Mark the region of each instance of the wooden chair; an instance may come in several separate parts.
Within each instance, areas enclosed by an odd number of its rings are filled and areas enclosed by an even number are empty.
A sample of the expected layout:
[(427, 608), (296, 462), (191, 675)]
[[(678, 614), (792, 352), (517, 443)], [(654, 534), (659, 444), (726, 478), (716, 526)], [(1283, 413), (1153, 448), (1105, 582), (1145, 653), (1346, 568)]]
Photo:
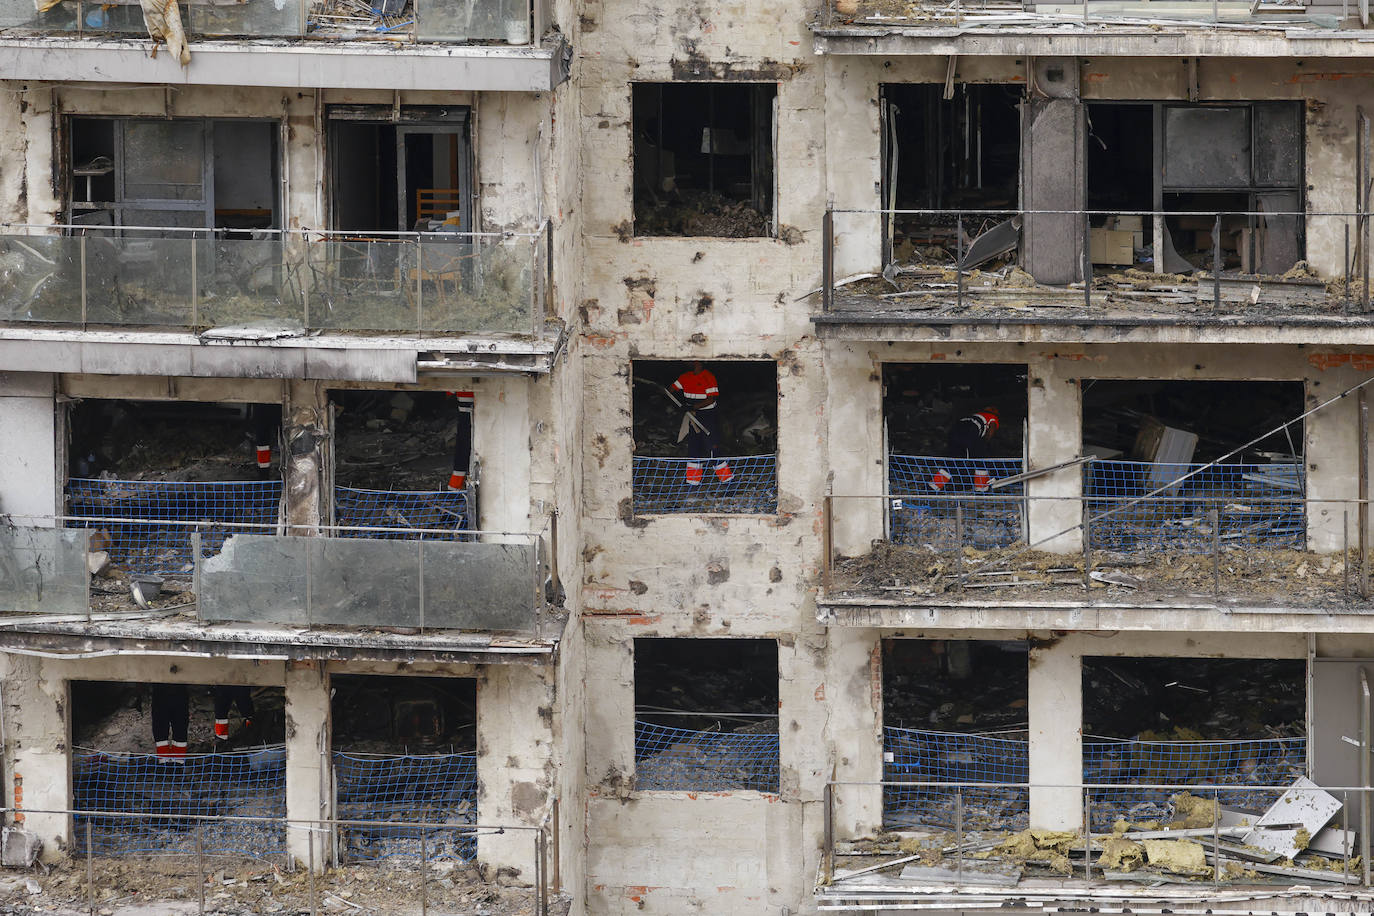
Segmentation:
[[(462, 210), (460, 190), (455, 188), (418, 188), (416, 192), (416, 220), (431, 219), (446, 220), (450, 212)], [(455, 228), (462, 230), (466, 228), (460, 222)]]

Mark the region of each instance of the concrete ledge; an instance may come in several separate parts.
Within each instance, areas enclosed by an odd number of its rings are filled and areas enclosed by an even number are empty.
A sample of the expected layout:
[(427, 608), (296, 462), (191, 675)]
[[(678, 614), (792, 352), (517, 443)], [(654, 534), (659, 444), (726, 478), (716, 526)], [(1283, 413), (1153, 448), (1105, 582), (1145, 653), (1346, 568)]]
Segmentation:
[(1157, 631), (1243, 633), (1374, 633), (1374, 609), (1271, 607), (1208, 602), (1108, 603), (1035, 602), (1010, 600), (937, 603), (915, 599), (886, 601), (857, 598), (839, 599), (822, 596), (817, 601), (817, 620), (825, 626), (896, 629), (901, 628), (1047, 630)]
[(280, 378), (413, 383), (429, 367), (446, 373), (467, 372), (482, 374), (550, 372), (562, 338), (488, 338), (376, 336), (327, 334), (249, 341), (207, 340), (188, 332), (154, 331), (93, 331), (12, 327), (0, 328), (0, 362), (8, 371), (230, 378)]
[(210, 40), (190, 42), (191, 64), (183, 69), (169, 53), (149, 58), (150, 40), (6, 35), (0, 38), (0, 79), (69, 82), (120, 82), (154, 84), (418, 90), (539, 92), (552, 90), (568, 77), (564, 60), (568, 45), (560, 38), (538, 47), (447, 45), (407, 45), (289, 40)]
[(873, 25), (815, 29), (814, 51), (817, 55), (900, 56), (1051, 56), (1292, 58), (1303, 57), (1364, 58), (1374, 56), (1374, 31), (1350, 31), (1258, 26), (1249, 30), (1212, 29), (1206, 22), (1190, 25), (1162, 20), (1155, 26), (1095, 24), (1085, 26), (1061, 19), (1040, 23), (956, 27), (944, 24), (921, 26)]

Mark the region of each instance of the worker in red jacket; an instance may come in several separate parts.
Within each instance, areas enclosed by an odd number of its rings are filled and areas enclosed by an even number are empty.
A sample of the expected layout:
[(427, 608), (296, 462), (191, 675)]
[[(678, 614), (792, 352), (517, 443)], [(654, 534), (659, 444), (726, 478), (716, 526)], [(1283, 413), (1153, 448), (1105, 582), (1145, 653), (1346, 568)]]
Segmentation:
[(475, 397), (473, 390), (447, 392), (448, 396), (454, 398), (456, 403), (456, 433), (454, 459), (448, 485), (448, 490), (459, 491), (466, 489), (472, 446), (472, 420)]
[[(988, 443), (997, 433), (1000, 423), (998, 407), (988, 406), (977, 412), (959, 419), (950, 427), (947, 440), (946, 457), (957, 459), (976, 460), (988, 457)], [(985, 492), (990, 489), (992, 478), (987, 468), (974, 465), (972, 478), (973, 488), (976, 492)], [(954, 478), (946, 467), (939, 467), (931, 476), (928, 485), (931, 490), (941, 493)]]
[(721, 483), (728, 482), (734, 477), (727, 460), (715, 461), (715, 451), (717, 436), (716, 408), (720, 390), (713, 373), (703, 368), (701, 361), (693, 361), (692, 370), (682, 373), (672, 386), (686, 410), (688, 461), (686, 472), (686, 483), (691, 486), (700, 485), (703, 479), (703, 465), (714, 465), (714, 474)]

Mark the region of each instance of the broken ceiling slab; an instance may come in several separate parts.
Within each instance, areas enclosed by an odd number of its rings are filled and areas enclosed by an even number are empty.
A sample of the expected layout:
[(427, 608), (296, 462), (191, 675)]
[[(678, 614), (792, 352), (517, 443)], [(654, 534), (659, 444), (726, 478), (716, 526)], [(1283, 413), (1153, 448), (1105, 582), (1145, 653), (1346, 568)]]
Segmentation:
[(1242, 838), (1245, 844), (1280, 853), (1290, 859), (1302, 852), (1312, 836), (1318, 834), (1341, 809), (1341, 801), (1305, 777), (1299, 777), (1293, 784), (1256, 822), (1256, 826)]

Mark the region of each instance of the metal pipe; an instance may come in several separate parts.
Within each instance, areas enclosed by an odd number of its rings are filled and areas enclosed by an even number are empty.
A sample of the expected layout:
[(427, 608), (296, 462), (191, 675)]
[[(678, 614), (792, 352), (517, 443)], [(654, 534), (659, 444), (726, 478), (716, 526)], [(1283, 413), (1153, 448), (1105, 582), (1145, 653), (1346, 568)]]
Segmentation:
[(198, 882), (198, 916), (204, 916), (205, 910), (205, 871), (202, 824), (197, 822), (195, 834)]
[(962, 242), (963, 234), (963, 217), (961, 212), (956, 218), (956, 269), (957, 287), (956, 302), (959, 307), (963, 308), (964, 288), (964, 278), (962, 264), (964, 255)]
[[(1084, 305), (1086, 309), (1091, 309), (1091, 292), (1093, 273), (1090, 246), (1090, 216), (1085, 212), (1082, 218), (1082, 269), (1084, 289)], [(1085, 11), (1087, 6), (1087, 0), (1083, 0)]]
[(823, 838), (822, 861), (822, 884), (828, 885), (833, 882), (834, 870), (834, 819), (833, 815), (834, 799), (834, 786), (833, 782), (827, 782), (824, 787), (823, 798)]
[(422, 826), (420, 840), (421, 850), (420, 889), (421, 916), (427, 916), (428, 910), (428, 895), (427, 888), (428, 858), (427, 829)]
[(1221, 311), (1221, 274), (1222, 270), (1220, 240), (1222, 214), (1218, 212), (1215, 217), (1212, 234), (1213, 250), (1213, 279), (1214, 301), (1214, 311)]
[(955, 807), (956, 842), (958, 847), (957, 862), (957, 884), (962, 887), (964, 880), (964, 857), (963, 853), (964, 823), (962, 788), (956, 790)]
[(92, 834), (92, 821), (88, 818), (85, 825), (86, 843), (86, 873), (90, 916), (96, 916), (96, 894), (94, 880)]
[(1220, 556), (1220, 510), (1216, 508), (1210, 510), (1210, 519), (1212, 528), (1213, 570), (1214, 598), (1219, 598)]
[(828, 207), (823, 215), (822, 228), (822, 310), (827, 313), (832, 311), (834, 302), (834, 254), (833, 211)]
[(1370, 587), (1368, 566), (1369, 482), (1369, 415), (1367, 393), (1362, 387), (1358, 394), (1358, 463), (1357, 546), (1359, 553), (1359, 580), (1360, 596), (1365, 599), (1370, 598)]
[(1371, 849), (1370, 826), (1370, 737), (1371, 693), (1366, 668), (1360, 667), (1359, 674), (1361, 695), (1360, 700), (1359, 749), (1360, 753), (1359, 772), (1361, 790), (1361, 806), (1359, 834), (1361, 847), (1362, 882), (1367, 888), (1371, 882), (1371, 872), (1370, 855)]
[(823, 585), (827, 588), (831, 587), (833, 568), (833, 515), (834, 507), (831, 494), (827, 493), (823, 497)]

